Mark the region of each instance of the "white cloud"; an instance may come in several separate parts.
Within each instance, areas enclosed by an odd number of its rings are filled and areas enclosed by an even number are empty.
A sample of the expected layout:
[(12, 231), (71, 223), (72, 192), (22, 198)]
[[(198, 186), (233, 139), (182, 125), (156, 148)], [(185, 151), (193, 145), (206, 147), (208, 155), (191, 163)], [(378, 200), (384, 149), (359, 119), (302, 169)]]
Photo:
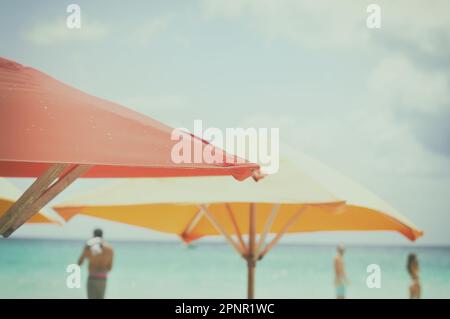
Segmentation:
[(433, 176), (450, 177), (450, 159), (427, 150), (415, 137), (409, 124), (398, 120), (391, 109), (387, 108), (375, 109), (374, 105), (369, 105), (358, 108), (352, 108), (339, 116), (327, 116), (327, 114), (310, 116), (298, 117), (260, 113), (241, 122), (240, 127), (276, 127), (280, 129), (280, 137), (282, 141), (315, 158), (343, 172), (353, 178), (362, 182), (369, 181), (375, 177), (383, 178), (387, 181), (400, 178), (423, 178)]
[[(341, 147), (347, 140), (361, 148), (353, 148), (381, 157), (376, 166), (402, 161), (398, 156), (398, 147), (415, 158), (396, 169), (400, 172), (416, 174), (443, 170), (448, 160), (426, 150), (423, 146), (428, 146), (433, 137), (422, 138), (423, 133), (436, 134), (431, 128), (439, 117), (450, 112), (450, 86), (448, 61), (437, 61), (434, 57), (446, 57), (450, 51), (450, 21), (448, 17), (450, 2), (444, 0), (431, 3), (418, 0), (392, 2), (381, 0), (377, 2), (381, 7), (382, 28), (378, 30), (368, 30), (365, 23), (367, 16), (366, 8), (371, 1), (282, 0), (278, 1), (263, 0), (259, 1), (244, 0), (240, 1), (212, 0), (203, 2), (204, 15), (211, 19), (240, 19), (259, 34), (269, 39), (283, 39), (299, 43), (307, 49), (326, 50), (331, 54), (344, 49), (354, 56), (367, 65), (366, 76), (360, 79), (367, 82), (367, 91), (361, 107), (337, 104), (337, 110), (346, 112), (347, 118), (342, 122), (342, 113), (339, 118), (315, 120), (309, 128), (306, 120), (301, 123), (303, 132), (293, 133), (311, 137), (302, 141), (312, 148), (335, 149), (336, 143), (326, 143), (330, 136), (324, 132), (333, 132), (333, 140), (339, 140)], [(423, 169), (423, 164), (429, 156), (429, 162), (437, 163), (433, 168)], [(377, 154), (374, 148), (365, 148), (365, 144), (380, 147)], [(342, 100), (335, 103), (346, 103)]]
[(401, 55), (390, 55), (379, 62), (373, 70), (369, 78), (369, 87), (372, 91), (372, 95), (378, 100), (377, 107), (387, 106), (409, 112), (413, 111), (415, 112), (436, 114), (446, 109), (450, 103), (449, 82), (447, 77), (444, 73), (437, 71), (420, 68), (405, 56)]
[(232, 19), (243, 18), (253, 28), (268, 38), (282, 38), (300, 42), (306, 47), (315, 49), (334, 48), (355, 48), (375, 42), (387, 35), (402, 40), (415, 46), (426, 53), (437, 53), (444, 48), (450, 51), (450, 20), (447, 15), (450, 10), (450, 2), (445, 0), (437, 0), (431, 3), (421, 0), (411, 0), (397, 1), (381, 0), (377, 1), (381, 8), (382, 29), (378, 30), (369, 30), (366, 26), (367, 13), (366, 8), (374, 1), (353, 1), (349, 0), (339, 1), (317, 0), (281, 0), (277, 1), (267, 0), (238, 0), (234, 1), (222, 0), (203, 0), (203, 14), (209, 18), (219, 18)]
[(254, 1), (246, 0), (238, 1), (217, 0), (213, 1), (204, 1), (203, 9), (206, 16), (210, 18), (232, 18), (245, 17), (251, 27), (264, 35), (267, 39), (282, 38), (299, 42), (309, 48), (349, 48), (367, 41), (368, 36), (364, 29), (366, 14), (364, 5), (359, 5), (349, 1), (312, 1), (284, 0), (278, 1), (264, 0)]
[(84, 23), (84, 19), (80, 29), (69, 29), (66, 24), (66, 21), (58, 19), (54, 21), (45, 23), (38, 24), (30, 30), (24, 33), (25, 39), (36, 45), (48, 46), (49, 45), (59, 45), (64, 43), (79, 42), (88, 42), (102, 38), (108, 34), (108, 30), (105, 26), (98, 24)]
[(437, 55), (441, 55), (443, 50), (450, 52), (450, 20), (448, 14), (450, 11), (450, 2), (446, 0), (435, 0), (431, 2), (419, 0), (408, 0), (395, 2), (386, 0), (380, 2), (383, 12), (383, 28), (385, 28), (385, 32), (389, 32), (394, 41), (402, 41), (426, 54)]
[(296, 0), (286, 0), (274, 1), (268, 0), (252, 1), (248, 0), (236, 1), (216, 0), (214, 1), (204, 1), (204, 12), (207, 17), (234, 18), (243, 17), (249, 22), (250, 26), (262, 34), (268, 39), (282, 38), (301, 43), (305, 47), (314, 49), (337, 48), (351, 48), (367, 42), (369, 38), (365, 28), (366, 10), (366, 4), (352, 1)]

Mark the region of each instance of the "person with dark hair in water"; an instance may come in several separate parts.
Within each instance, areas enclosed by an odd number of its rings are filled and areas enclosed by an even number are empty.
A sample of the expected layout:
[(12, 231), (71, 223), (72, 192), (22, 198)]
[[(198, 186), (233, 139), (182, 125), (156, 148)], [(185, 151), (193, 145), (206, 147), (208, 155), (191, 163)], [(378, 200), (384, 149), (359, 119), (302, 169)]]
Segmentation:
[(103, 299), (105, 295), (106, 286), (108, 274), (112, 269), (113, 257), (113, 248), (103, 240), (103, 231), (100, 229), (95, 229), (92, 238), (88, 240), (78, 261), (78, 265), (82, 265), (85, 259), (89, 259), (89, 275), (87, 285), (87, 291), (88, 299)]
[(407, 263), (407, 270), (410, 276), (411, 276), (412, 282), (410, 286), (409, 287), (409, 291), (410, 299), (420, 299), (421, 297), (421, 287), (419, 279), (419, 264), (418, 259), (416, 254), (412, 253), (411, 252), (408, 256)]

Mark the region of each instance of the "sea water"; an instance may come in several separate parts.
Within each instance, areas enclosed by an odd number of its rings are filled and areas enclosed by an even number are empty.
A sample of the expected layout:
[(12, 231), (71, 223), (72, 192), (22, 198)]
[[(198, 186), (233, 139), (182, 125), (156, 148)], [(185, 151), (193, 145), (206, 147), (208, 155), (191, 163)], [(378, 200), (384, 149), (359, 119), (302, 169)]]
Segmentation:
[[(179, 243), (163, 242), (111, 242), (115, 250), (115, 258), (106, 293), (108, 298), (246, 298), (247, 263), (226, 244), (201, 242), (190, 248)], [(83, 246), (83, 241), (18, 239), (1, 239), (0, 244), (0, 298), (85, 298), (86, 266), (82, 269), (82, 284), (80, 288), (67, 288), (67, 265), (76, 263)], [(334, 246), (316, 245), (277, 245), (256, 267), (256, 298), (334, 298), (333, 267)], [(379, 247), (347, 246), (345, 264), (350, 283), (348, 290), (348, 298), (407, 298), (410, 280), (406, 271), (406, 258), (412, 247)], [(450, 298), (450, 247), (414, 247), (413, 251), (419, 256), (423, 294), (423, 298)], [(381, 288), (369, 288), (366, 283), (368, 275), (367, 266), (371, 264), (378, 264), (381, 270)]]

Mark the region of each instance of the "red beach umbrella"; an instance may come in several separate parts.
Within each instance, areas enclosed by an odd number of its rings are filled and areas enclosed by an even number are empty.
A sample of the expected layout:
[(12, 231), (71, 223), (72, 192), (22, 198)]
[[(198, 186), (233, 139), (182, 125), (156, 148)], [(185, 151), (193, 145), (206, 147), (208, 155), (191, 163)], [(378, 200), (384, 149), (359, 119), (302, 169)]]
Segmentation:
[[(171, 138), (174, 129), (160, 122), (112, 102), (92, 96), (65, 84), (37, 70), (0, 57), (0, 177), (33, 177), (37, 180), (0, 219), (0, 233), (6, 238), (41, 208), (75, 180), (80, 177), (114, 178), (119, 177), (161, 177), (231, 175), (240, 180), (252, 176), (259, 167), (255, 164), (241, 161), (219, 149), (214, 148), (225, 160), (221, 163), (174, 163), (171, 154), (173, 147), (178, 141)], [(182, 133), (191, 140), (192, 148), (206, 146), (207, 142), (186, 133)]]

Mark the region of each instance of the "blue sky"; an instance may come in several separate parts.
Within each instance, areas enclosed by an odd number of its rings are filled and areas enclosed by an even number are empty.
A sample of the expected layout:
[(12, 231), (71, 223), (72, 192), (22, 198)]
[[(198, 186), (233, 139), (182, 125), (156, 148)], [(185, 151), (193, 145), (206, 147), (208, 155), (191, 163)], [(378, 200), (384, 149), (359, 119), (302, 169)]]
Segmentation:
[[(207, 127), (279, 127), (281, 140), (345, 173), (385, 199), (425, 231), (426, 235), (419, 244), (450, 244), (450, 234), (447, 230), (450, 220), (450, 92), (449, 88), (450, 64), (450, 4), (446, 1), (376, 1), (381, 6), (382, 28), (369, 30), (365, 25), (367, 5), (375, 1), (316, 1), (288, 0), (232, 1), (222, 0), (200, 1), (0, 1), (0, 55), (37, 68), (67, 83), (92, 94), (118, 102), (174, 126), (192, 128), (194, 119), (201, 119)], [(301, 234), (288, 239), (311, 242), (337, 241), (408, 244), (396, 234)], [(58, 236), (79, 237), (89, 235), (93, 222), (81, 218), (58, 230), (47, 227), (23, 227), (16, 236)], [(113, 238), (164, 238), (148, 231), (96, 221), (109, 230)], [(66, 8), (72, 2), (81, 6), (82, 26), (81, 30), (68, 30), (65, 25)], [(77, 192), (86, 191), (102, 182), (78, 182), (53, 202), (61, 201)], [(13, 180), (23, 189), (29, 181)]]

